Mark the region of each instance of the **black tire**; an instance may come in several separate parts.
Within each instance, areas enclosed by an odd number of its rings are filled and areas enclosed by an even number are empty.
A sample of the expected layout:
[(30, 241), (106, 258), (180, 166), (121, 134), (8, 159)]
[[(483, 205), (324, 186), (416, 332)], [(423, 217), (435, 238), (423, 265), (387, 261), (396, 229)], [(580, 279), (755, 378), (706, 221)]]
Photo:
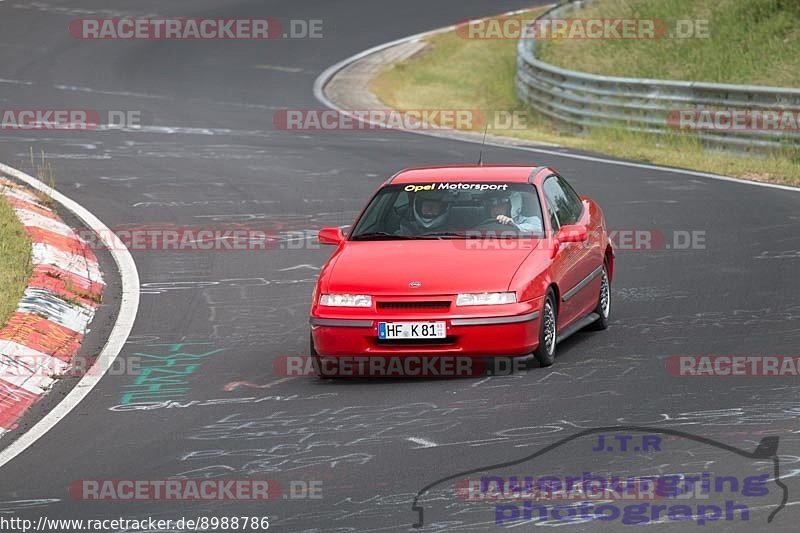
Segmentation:
[(315, 347), (313, 339), (313, 336), (310, 332), (309, 339), (309, 352), (312, 359), (313, 364), (316, 376), (319, 379), (323, 379), (328, 376), (322, 376), (322, 368), (321, 359)]
[(312, 357), (316, 358), (320, 357), (315, 347), (313, 337), (313, 335), (310, 331), (309, 336), (309, 352)]
[(557, 328), (557, 308), (555, 302), (555, 297), (552, 289), (549, 289), (545, 301), (540, 321), (539, 344), (533, 355), (541, 367), (547, 367), (552, 365), (555, 361)]
[(610, 281), (608, 277), (608, 273), (607, 264), (604, 262), (601, 277), (601, 286), (598, 298), (598, 304), (594, 311), (600, 318), (587, 327), (587, 329), (597, 331), (607, 329), (609, 324), (611, 299), (610, 285)]

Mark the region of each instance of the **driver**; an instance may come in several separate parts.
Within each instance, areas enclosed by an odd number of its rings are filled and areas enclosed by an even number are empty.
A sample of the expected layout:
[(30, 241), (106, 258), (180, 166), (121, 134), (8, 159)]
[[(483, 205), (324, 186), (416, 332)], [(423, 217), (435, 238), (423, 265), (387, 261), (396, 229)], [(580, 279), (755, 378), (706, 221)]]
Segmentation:
[(420, 191), (414, 195), (412, 208), (413, 214), (413, 219), (409, 227), (402, 228), (403, 232), (418, 235), (432, 232), (442, 228), (449, 218), (450, 210), (450, 204), (446, 192), (432, 191)]
[(504, 193), (506, 192), (488, 193), (486, 203), (490, 218), (496, 219), (498, 223), (513, 226), (523, 233), (541, 233), (543, 229), (540, 219), (537, 217), (522, 216), (522, 195), (518, 192)]

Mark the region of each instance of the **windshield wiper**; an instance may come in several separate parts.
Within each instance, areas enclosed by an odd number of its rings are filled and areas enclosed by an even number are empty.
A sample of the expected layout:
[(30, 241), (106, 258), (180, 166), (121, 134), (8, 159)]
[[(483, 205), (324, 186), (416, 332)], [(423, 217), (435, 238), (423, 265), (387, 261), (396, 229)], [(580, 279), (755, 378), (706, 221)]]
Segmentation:
[(368, 232), (353, 236), (350, 240), (387, 240), (396, 239), (400, 240), (427, 239), (461, 238), (467, 236), (462, 232), (434, 232), (417, 235), (401, 235), (384, 232)]
[(403, 239), (413, 239), (413, 236), (405, 235), (400, 235), (384, 232), (368, 232), (366, 233), (359, 234), (351, 237), (351, 240), (380, 240)]
[(462, 238), (466, 237), (466, 233), (462, 232), (442, 231), (444, 232), (434, 232), (422, 234), (417, 237), (419, 238)]

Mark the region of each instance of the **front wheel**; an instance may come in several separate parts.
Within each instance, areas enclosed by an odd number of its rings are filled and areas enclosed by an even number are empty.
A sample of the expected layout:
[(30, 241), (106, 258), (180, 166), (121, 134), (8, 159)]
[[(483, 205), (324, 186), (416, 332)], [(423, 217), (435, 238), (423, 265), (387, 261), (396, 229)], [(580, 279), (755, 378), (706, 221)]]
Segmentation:
[(588, 329), (597, 330), (603, 330), (608, 329), (610, 313), (610, 306), (611, 302), (610, 297), (610, 282), (608, 276), (608, 271), (607, 266), (604, 262), (601, 278), (601, 285), (598, 300), (598, 304), (594, 311), (600, 318), (590, 325)]
[(321, 359), (315, 347), (313, 338), (313, 334), (310, 333), (309, 338), (309, 350), (315, 372), (318, 379), (322, 379), (326, 376), (323, 376)]
[(548, 290), (544, 305), (540, 322), (539, 344), (533, 354), (541, 367), (547, 367), (554, 363), (555, 358), (557, 331), (557, 313), (555, 305), (555, 299), (552, 290)]

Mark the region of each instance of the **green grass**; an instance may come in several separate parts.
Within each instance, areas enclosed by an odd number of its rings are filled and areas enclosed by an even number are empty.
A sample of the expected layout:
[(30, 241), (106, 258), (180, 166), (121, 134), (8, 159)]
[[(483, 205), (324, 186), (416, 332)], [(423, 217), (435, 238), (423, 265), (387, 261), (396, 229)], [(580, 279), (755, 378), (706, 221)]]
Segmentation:
[(32, 272), (31, 255), (31, 243), (22, 225), (4, 196), (0, 193), (0, 326), (4, 324), (8, 317), (17, 307)]
[(800, 87), (800, 0), (598, 0), (571, 17), (637, 18), (652, 18), (667, 21), (667, 28), (675, 28), (677, 20), (707, 20), (708, 38), (613, 39), (597, 40), (563, 39), (544, 40), (537, 54), (543, 61), (570, 69), (604, 75), (793, 87)]
[[(465, 39), (451, 32), (436, 35), (428, 39), (428, 46), (419, 53), (384, 70), (372, 81), (371, 89), (386, 105), (399, 109), (481, 109), (491, 115), (492, 111), (501, 110), (523, 113), (527, 120), (525, 127), (499, 130), (489, 125), (489, 132), (533, 141), (557, 143), (563, 146), (603, 153), (622, 158), (734, 176), (755, 180), (800, 185), (800, 150), (787, 151), (766, 157), (731, 155), (703, 150), (695, 136), (690, 133), (676, 132), (661, 136), (640, 134), (608, 129), (596, 129), (582, 135), (561, 131), (547, 118), (533, 112), (517, 99), (514, 84), (516, 65), (516, 39), (496, 40)], [(538, 10), (521, 16), (527, 19), (542, 11)], [(630, 5), (640, 4), (639, 0), (627, 0)], [(800, 54), (786, 61), (800, 61)], [(482, 131), (483, 125), (477, 125), (471, 129)], [(674, 3), (680, 0), (665, 0), (665, 3)], [(795, 69), (794, 75), (800, 75), (800, 70)], [(754, 0), (754, 4), (764, 3)]]
[(461, 109), (524, 110), (524, 105), (517, 99), (513, 83), (516, 69), (515, 40), (478, 40), (461, 38), (452, 31), (428, 39), (429, 44), (422, 52), (383, 71), (373, 80), (371, 88), (380, 99), (389, 106), (399, 109)]

